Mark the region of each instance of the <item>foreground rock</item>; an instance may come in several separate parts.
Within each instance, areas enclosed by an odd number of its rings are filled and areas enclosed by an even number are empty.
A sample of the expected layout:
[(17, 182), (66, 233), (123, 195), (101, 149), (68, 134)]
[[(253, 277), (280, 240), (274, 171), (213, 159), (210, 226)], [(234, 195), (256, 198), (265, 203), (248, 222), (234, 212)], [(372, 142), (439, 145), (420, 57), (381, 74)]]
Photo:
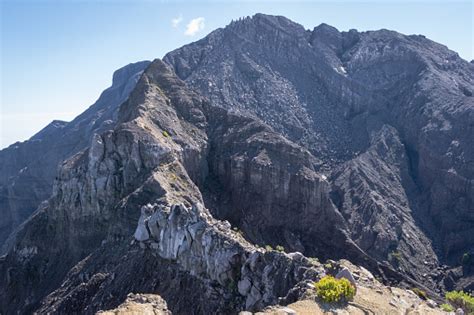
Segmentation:
[(314, 315), (333, 314), (352, 314), (356, 315), (371, 314), (397, 314), (424, 315), (445, 314), (434, 301), (424, 300), (417, 296), (413, 291), (384, 285), (374, 278), (372, 274), (363, 268), (355, 266), (346, 260), (342, 260), (334, 264), (338, 267), (348, 271), (355, 277), (357, 286), (357, 292), (353, 300), (346, 304), (341, 305), (321, 302), (315, 297), (315, 293), (312, 288), (308, 288), (302, 295), (299, 301), (291, 303), (284, 307), (276, 306), (270, 307), (263, 311), (254, 314), (269, 314), (273, 315), (288, 314)]
[(226, 288), (236, 291), (242, 300), (244, 305), (234, 304), (234, 311), (239, 309), (254, 310), (260, 309), (267, 305), (278, 304), (279, 298), (283, 298), (302, 281), (311, 281), (320, 278), (324, 271), (317, 263), (318, 268), (300, 253), (285, 254), (273, 251), (269, 252), (258, 249), (251, 245), (241, 236), (231, 230), (229, 222), (220, 222), (213, 219), (208, 212), (199, 205), (194, 206), (190, 209), (178, 205), (172, 206), (169, 211), (158, 206), (143, 207), (140, 221), (137, 232), (145, 227), (149, 234), (148, 238), (141, 238), (143, 243), (154, 253), (162, 258), (174, 261), (193, 276), (204, 277)]
[(166, 302), (159, 295), (145, 294), (129, 294), (125, 302), (120, 305), (115, 309), (106, 311), (101, 311), (96, 314), (99, 315), (133, 315), (137, 314), (148, 315), (171, 315), (172, 313), (168, 310)]

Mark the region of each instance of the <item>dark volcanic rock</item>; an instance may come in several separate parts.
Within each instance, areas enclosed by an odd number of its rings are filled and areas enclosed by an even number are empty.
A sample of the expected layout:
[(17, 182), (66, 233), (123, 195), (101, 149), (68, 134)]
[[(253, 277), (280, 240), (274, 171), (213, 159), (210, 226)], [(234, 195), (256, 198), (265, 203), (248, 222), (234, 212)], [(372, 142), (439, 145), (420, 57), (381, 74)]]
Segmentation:
[(232, 23), (226, 28), (215, 31), (202, 40), (179, 49), (166, 55), (164, 60), (173, 66), (177, 74), (191, 86), (210, 98), (212, 103), (238, 112), (246, 112), (257, 116), (291, 140), (305, 146), (328, 166), (332, 165), (336, 161), (349, 159), (354, 153), (368, 145), (367, 135), (364, 129), (344, 118), (349, 115), (353, 115), (371, 104), (378, 105), (370, 93), (345, 76), (342, 62), (334, 51), (323, 42), (328, 36), (319, 36), (325, 27), (316, 28), (314, 33), (307, 31), (301, 26), (285, 18), (257, 14), (256, 16)]
[(416, 187), (409, 173), (409, 163), (406, 151), (395, 129), (384, 125), (380, 131), (373, 135), (372, 144), (367, 151), (356, 158), (346, 163), (330, 178), (333, 185), (332, 197), (350, 226), (351, 237), (365, 251), (379, 261), (389, 260), (392, 265), (403, 272), (421, 281), (426, 281), (427, 277), (420, 277), (420, 273), (429, 273), (438, 262), (430, 241), (418, 225), (412, 213), (417, 205), (413, 205)]
[(274, 246), (281, 245), (291, 251), (299, 251), (321, 257), (338, 257), (342, 249), (349, 250), (350, 239), (344, 234), (345, 226), (343, 218), (334, 207), (329, 197), (329, 183), (315, 171), (320, 162), (306, 150), (287, 140), (262, 123), (248, 118), (215, 108), (212, 113), (218, 114), (210, 132), (209, 163), (209, 177), (204, 189), (207, 202), (214, 209), (213, 213), (219, 218), (230, 220), (233, 224), (240, 227), (253, 242), (263, 245), (270, 244)]
[[(336, 191), (333, 195), (350, 228), (349, 232), (362, 249), (378, 260), (392, 260), (390, 253), (406, 258), (409, 266), (398, 266), (407, 274), (421, 279), (427, 270), (439, 262), (457, 265), (463, 253), (472, 251), (474, 244), (474, 202), (474, 141), (474, 100), (471, 95), (474, 85), (474, 66), (445, 47), (420, 36), (408, 36), (385, 30), (366, 32), (341, 32), (325, 23), (309, 31), (285, 18), (258, 14), (253, 17), (234, 22), (225, 28), (216, 30), (203, 39), (168, 53), (164, 59), (189, 86), (209, 97), (214, 104), (235, 111), (258, 117), (289, 139), (306, 148), (322, 162), (314, 168), (329, 176)], [(389, 125), (396, 135), (392, 140), (371, 145), (371, 135), (379, 133), (383, 125)], [(379, 151), (380, 143), (387, 147), (384, 153)], [(276, 217), (265, 224), (271, 226)]]
[[(21, 228), (16, 235), (14, 245), (1, 263), (2, 274), (0, 299), (2, 311), (9, 312), (17, 311), (26, 312), (36, 309), (42, 298), (60, 285), (69, 269), (104, 243), (126, 239), (124, 246), (129, 242), (139, 215), (141, 205), (160, 199), (169, 202), (197, 203), (201, 200), (200, 194), (187, 175), (180, 161), (188, 161), (188, 156), (206, 144), (202, 140), (204, 133), (185, 121), (181, 124), (176, 120), (166, 132), (159, 127), (176, 118), (176, 111), (159, 86), (155, 84), (155, 79), (166, 80), (166, 76), (173, 78), (162, 64), (156, 63), (147, 68), (147, 72), (142, 76), (127, 101), (121, 105), (117, 119), (120, 123), (113, 129), (93, 136), (89, 147), (63, 162), (50, 199)], [(178, 95), (184, 102), (195, 95), (183, 91)], [(186, 149), (177, 144), (183, 134), (187, 136)], [(199, 111), (201, 99), (197, 98), (192, 105)], [(166, 113), (166, 119), (159, 120), (161, 113)], [(195, 132), (194, 137), (190, 139), (190, 132)], [(152, 110), (160, 106), (160, 111)], [(157, 119), (157, 124), (153, 123), (152, 119)]]

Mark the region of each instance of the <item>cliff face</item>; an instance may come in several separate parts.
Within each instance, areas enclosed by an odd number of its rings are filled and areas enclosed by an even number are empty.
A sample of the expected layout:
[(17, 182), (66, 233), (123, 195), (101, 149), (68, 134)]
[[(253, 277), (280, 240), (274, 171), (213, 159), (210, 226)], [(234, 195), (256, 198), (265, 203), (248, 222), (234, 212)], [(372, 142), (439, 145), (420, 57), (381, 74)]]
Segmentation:
[(212, 112), (217, 114), (216, 123), (211, 124), (208, 161), (209, 173), (202, 187), (203, 195), (207, 204), (217, 218), (228, 220), (244, 232), (251, 241), (260, 245), (282, 246), (290, 251), (298, 251), (320, 257), (340, 257), (341, 249), (352, 253), (355, 259), (364, 256), (345, 233), (346, 227), (342, 216), (336, 209), (329, 197), (330, 184), (316, 171), (319, 162), (311, 153), (281, 136), (264, 124), (253, 119), (217, 109)]
[[(454, 255), (472, 248), (474, 240), (467, 234), (472, 228), (472, 177), (470, 166), (472, 138), (463, 133), (472, 129), (472, 67), (439, 45), (420, 37), (410, 37), (387, 31), (342, 33), (324, 24), (310, 31), (282, 17), (257, 15), (214, 32), (202, 40), (166, 55), (164, 61), (145, 63), (119, 75), (120, 87), (111, 92), (122, 105), (105, 102), (67, 124), (56, 122), (35, 137), (53, 139), (60, 129), (76, 147), (67, 158), (55, 158), (60, 165), (48, 200), (22, 224), (7, 242), (7, 253), (0, 258), (0, 311), (6, 313), (91, 313), (119, 306), (130, 293), (160, 294), (174, 314), (236, 313), (241, 310), (260, 310), (269, 305), (294, 303), (314, 293), (311, 283), (328, 273), (335, 274), (345, 263), (333, 261), (325, 265), (312, 258), (346, 258), (371, 270), (384, 283), (423, 288), (431, 297), (463, 276), (462, 287), (472, 286), (467, 269), (448, 272), (440, 263), (455, 263)], [(352, 266), (362, 292), (385, 288), (365, 269)], [(389, 290), (380, 294), (389, 300), (401, 295), (424, 310), (428, 306), (406, 291)], [(458, 90), (441, 79), (460, 75)], [(447, 154), (440, 154), (451, 137), (457, 141)], [(408, 309), (405, 302), (394, 301), (392, 307)], [(85, 129), (86, 136), (75, 142), (71, 140)], [(269, 245), (283, 249), (290, 254), (267, 249)], [(454, 205), (459, 216), (449, 214)]]
[(71, 122), (54, 121), (27, 141), (14, 144), (0, 151), (0, 211), (1, 218), (0, 225), (0, 249), (11, 232), (28, 218), (39, 205), (43, 201), (49, 198), (52, 192), (53, 183), (60, 163), (64, 160), (87, 147), (92, 136), (96, 132), (100, 133), (113, 127), (119, 105), (125, 100), (133, 89), (141, 73), (150, 62), (145, 61), (129, 65), (118, 70), (114, 73), (112, 86), (103, 92), (95, 104)]

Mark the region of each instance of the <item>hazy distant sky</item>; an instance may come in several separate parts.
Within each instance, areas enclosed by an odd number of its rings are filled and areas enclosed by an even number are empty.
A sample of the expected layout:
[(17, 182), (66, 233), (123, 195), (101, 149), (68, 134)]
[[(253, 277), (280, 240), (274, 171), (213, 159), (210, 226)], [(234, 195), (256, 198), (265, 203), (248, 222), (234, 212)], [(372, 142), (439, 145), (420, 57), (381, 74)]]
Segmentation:
[(231, 20), (261, 12), (269, 14), (283, 15), (310, 29), (324, 22), (344, 31), (353, 28), (363, 31), (385, 28), (408, 34), (422, 34), (455, 50), (466, 60), (473, 60), (473, 1), (425, 1), (421, 2), (405, 1), (330, 1), (326, 2), (314, 1), (207, 1), (114, 1), (110, 0), (94, 1), (41, 1), (1, 0), (1, 66), (0, 149), (18, 140), (26, 140), (54, 119), (70, 120), (95, 102), (101, 91), (110, 85), (113, 71), (129, 63), (147, 59), (162, 58), (167, 52), (203, 37), (214, 29), (227, 25)]

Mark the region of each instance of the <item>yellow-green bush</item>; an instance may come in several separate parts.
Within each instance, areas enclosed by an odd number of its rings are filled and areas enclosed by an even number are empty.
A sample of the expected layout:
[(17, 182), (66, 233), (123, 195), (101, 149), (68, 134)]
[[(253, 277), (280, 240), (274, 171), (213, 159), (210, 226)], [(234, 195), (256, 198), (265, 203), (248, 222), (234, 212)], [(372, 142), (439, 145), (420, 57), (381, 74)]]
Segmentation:
[(448, 302), (456, 308), (461, 308), (468, 314), (474, 314), (474, 297), (469, 294), (462, 291), (452, 291), (446, 293), (446, 298)]
[(283, 246), (279, 245), (277, 245), (276, 248), (277, 251), (281, 252), (285, 252), (285, 250)]
[(454, 309), (450, 304), (444, 303), (445, 304), (441, 304), (440, 306), (443, 311), (448, 312), (453, 312), (454, 310)]
[(331, 276), (326, 276), (315, 283), (316, 295), (325, 302), (339, 302), (352, 300), (355, 294), (355, 289), (353, 285), (345, 278), (337, 279)]
[(426, 292), (418, 288), (412, 288), (412, 291), (420, 297), (421, 299), (426, 300), (428, 299)]
[(462, 264), (469, 264), (471, 260), (471, 257), (469, 253), (464, 253), (461, 260)]

